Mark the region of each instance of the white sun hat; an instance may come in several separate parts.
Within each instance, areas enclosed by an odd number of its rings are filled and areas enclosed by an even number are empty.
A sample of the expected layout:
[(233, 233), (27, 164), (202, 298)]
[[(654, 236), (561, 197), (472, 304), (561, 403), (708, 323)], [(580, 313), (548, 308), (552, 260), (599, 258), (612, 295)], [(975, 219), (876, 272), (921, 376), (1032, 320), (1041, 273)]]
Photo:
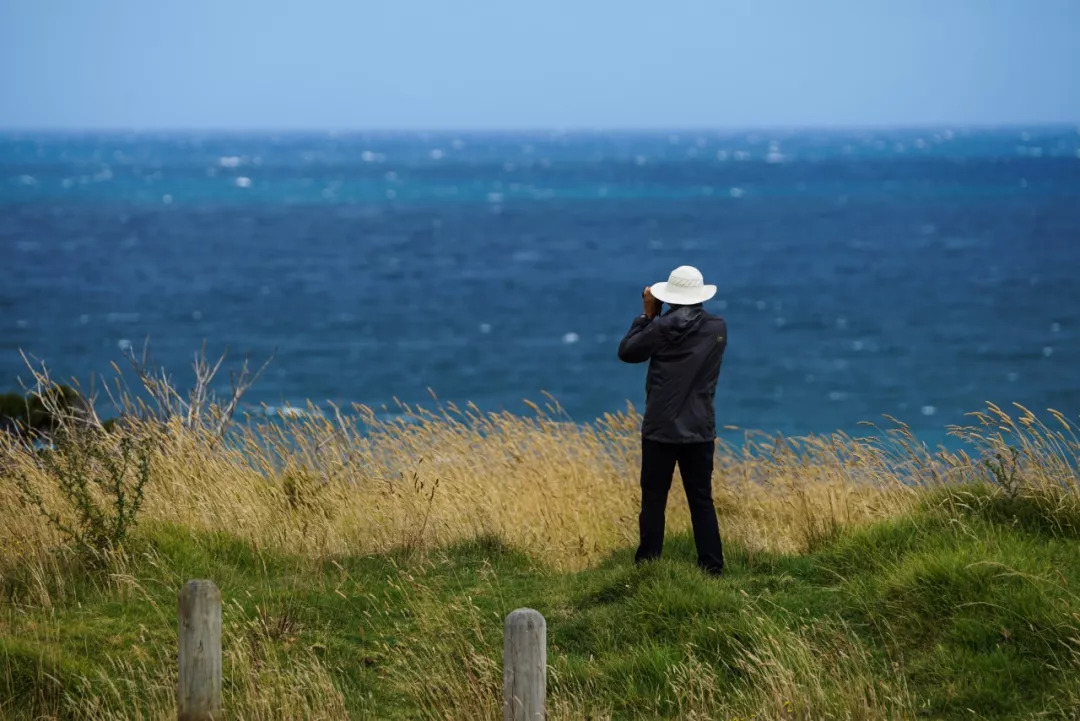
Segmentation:
[(692, 266), (680, 266), (672, 271), (667, 282), (659, 282), (652, 285), (651, 290), (653, 297), (663, 302), (673, 305), (693, 305), (705, 302), (713, 297), (717, 291), (717, 286), (704, 284), (701, 272)]

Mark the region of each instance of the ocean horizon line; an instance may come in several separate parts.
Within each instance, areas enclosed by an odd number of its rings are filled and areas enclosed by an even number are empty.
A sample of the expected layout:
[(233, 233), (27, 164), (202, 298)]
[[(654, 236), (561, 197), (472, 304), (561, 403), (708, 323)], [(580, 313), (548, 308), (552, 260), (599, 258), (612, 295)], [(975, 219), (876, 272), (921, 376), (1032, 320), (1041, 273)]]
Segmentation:
[(27, 135), (98, 135), (102, 136), (125, 135), (170, 136), (174, 135), (249, 136), (285, 135), (294, 136), (386, 136), (463, 135), (467, 136), (596, 135), (621, 135), (692, 134), (737, 135), (751, 133), (785, 133), (920, 132), (939, 130), (989, 132), (1019, 130), (1075, 130), (1080, 134), (1080, 119), (1059, 121), (1005, 122), (923, 122), (876, 124), (778, 124), (715, 126), (686, 125), (654, 126), (618, 125), (608, 126), (458, 127), (302, 127), (210, 127), (189, 126), (131, 127), (105, 126), (96, 127), (64, 126), (0, 126), (0, 136)]

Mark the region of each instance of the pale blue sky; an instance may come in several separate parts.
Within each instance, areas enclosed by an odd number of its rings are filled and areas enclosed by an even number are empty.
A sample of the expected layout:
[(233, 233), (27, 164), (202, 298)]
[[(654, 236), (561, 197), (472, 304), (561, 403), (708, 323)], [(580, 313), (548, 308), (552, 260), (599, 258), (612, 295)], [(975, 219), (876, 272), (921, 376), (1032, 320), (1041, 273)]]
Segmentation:
[(762, 126), (848, 126), (917, 124), (1080, 122), (1080, 0), (406, 0), (0, 0), (0, 128), (214, 129), (719, 128)]

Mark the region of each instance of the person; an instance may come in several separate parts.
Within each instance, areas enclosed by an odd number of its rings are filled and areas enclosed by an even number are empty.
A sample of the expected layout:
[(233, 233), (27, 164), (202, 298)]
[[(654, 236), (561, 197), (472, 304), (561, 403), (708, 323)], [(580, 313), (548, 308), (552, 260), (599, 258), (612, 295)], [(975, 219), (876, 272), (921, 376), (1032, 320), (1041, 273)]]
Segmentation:
[[(681, 266), (672, 271), (667, 282), (657, 283), (643, 290), (643, 313), (636, 318), (619, 346), (618, 357), (627, 364), (649, 362), (646, 384), (646, 407), (642, 422), (641, 507), (639, 518), (640, 543), (634, 559), (638, 564), (661, 557), (664, 538), (666, 500), (678, 464), (689, 506), (699, 566), (708, 573), (720, 576), (724, 565), (722, 545), (712, 494), (711, 482), (716, 435), (714, 397), (727, 339), (726, 320), (704, 311), (703, 303), (715, 295), (716, 286), (704, 284), (701, 272), (690, 266)], [(671, 309), (661, 315), (662, 303), (667, 303)]]

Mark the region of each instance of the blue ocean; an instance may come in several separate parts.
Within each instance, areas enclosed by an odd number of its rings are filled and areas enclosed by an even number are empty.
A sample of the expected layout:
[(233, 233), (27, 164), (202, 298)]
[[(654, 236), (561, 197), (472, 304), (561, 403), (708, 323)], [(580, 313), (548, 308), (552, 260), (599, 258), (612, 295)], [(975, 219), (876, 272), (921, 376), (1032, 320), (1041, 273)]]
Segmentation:
[(584, 422), (643, 401), (644, 368), (618, 362), (617, 343), (641, 308), (640, 290), (683, 263), (697, 266), (720, 291), (706, 307), (727, 318), (730, 339), (717, 394), (718, 424), (790, 434), (866, 430), (860, 423), (894, 415), (931, 442), (988, 401), (1080, 415), (1080, 127), (939, 128), (897, 130), (613, 133), (0, 134), (0, 390), (15, 390), (28, 375), (19, 350), (45, 361), (57, 377), (111, 375), (110, 365), (149, 338), (153, 358), (185, 386), (193, 353), (205, 342), (211, 355), (229, 349), (231, 359), (277, 357), (247, 397), (251, 412), (270, 412), (287, 405), (429, 403), (429, 388), (445, 401), (474, 402), (483, 409), (529, 412), (522, 399), (557, 398), (572, 420)]

